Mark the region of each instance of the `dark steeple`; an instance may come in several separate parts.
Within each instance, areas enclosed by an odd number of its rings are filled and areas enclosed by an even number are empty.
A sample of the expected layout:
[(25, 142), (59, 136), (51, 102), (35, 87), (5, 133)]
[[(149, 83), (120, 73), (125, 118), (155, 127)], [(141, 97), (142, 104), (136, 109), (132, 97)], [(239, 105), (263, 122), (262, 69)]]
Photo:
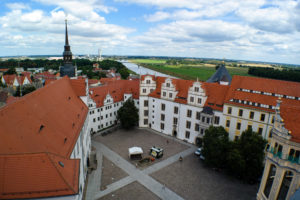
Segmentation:
[(75, 75), (75, 68), (72, 64), (72, 51), (71, 53), (68, 37), (67, 20), (65, 20), (65, 44), (64, 48), (63, 57), (64, 65), (60, 67), (60, 76), (62, 77), (66, 75), (70, 77), (74, 77)]

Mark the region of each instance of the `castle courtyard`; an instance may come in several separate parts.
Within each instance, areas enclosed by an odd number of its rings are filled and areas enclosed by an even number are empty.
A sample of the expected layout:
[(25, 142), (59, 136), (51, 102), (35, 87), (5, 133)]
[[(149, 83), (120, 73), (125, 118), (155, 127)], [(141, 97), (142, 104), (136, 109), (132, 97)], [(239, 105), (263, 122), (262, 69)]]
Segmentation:
[[(205, 166), (203, 162), (194, 153), (197, 147), (179, 140), (173, 137), (160, 134), (151, 130), (138, 128), (130, 131), (119, 129), (104, 136), (99, 135), (93, 137), (92, 142), (97, 151), (98, 168), (89, 174), (87, 190), (85, 200), (94, 199), (104, 200), (113, 199), (126, 199), (130, 200), (141, 199), (239, 199), (256, 199), (256, 195), (259, 185), (253, 185), (245, 184), (220, 172), (215, 171)], [(129, 160), (128, 148), (135, 146), (140, 147), (144, 150), (143, 157), (149, 157), (149, 151), (152, 146), (156, 146), (164, 149), (164, 153), (163, 157), (150, 163), (139, 164), (138, 161)], [(183, 161), (179, 161), (179, 156), (183, 157)]]

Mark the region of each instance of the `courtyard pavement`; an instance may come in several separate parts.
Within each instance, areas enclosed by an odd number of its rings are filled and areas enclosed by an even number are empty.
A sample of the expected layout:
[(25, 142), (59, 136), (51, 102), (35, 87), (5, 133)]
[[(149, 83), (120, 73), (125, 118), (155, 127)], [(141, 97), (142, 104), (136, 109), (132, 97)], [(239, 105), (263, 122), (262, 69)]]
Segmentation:
[[(152, 130), (140, 129), (136, 129), (131, 132), (119, 130), (108, 135), (94, 137), (91, 144), (97, 149), (98, 168), (89, 175), (86, 198), (84, 199), (89, 200), (99, 199), (103, 200), (114, 199), (170, 199), (174, 200), (189, 199), (255, 199), (256, 193), (256, 189), (248, 185), (244, 185), (223, 175), (217, 174), (213, 171), (204, 167), (198, 157), (192, 155), (196, 148), (195, 146), (178, 140), (172, 137), (163, 135)], [(159, 146), (165, 150), (163, 158), (155, 161), (152, 164), (142, 168), (137, 167), (134, 162), (130, 161), (128, 157), (128, 148), (134, 146), (139, 146), (146, 150), (154, 145)], [(179, 161), (179, 156), (183, 157), (183, 162)], [(117, 176), (116, 170), (122, 170)], [(101, 187), (101, 182), (107, 183)], [(110, 165), (114, 168), (110, 169), (109, 165)], [(216, 193), (220, 195), (213, 195)], [(240, 196), (236, 195), (240, 193)]]

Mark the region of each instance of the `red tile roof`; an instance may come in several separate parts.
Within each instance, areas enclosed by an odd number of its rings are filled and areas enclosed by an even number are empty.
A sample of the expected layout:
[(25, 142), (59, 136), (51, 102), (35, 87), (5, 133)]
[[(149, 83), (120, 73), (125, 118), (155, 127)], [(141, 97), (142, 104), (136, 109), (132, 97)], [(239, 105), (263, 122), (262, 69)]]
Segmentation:
[(13, 75), (3, 75), (4, 80), (6, 85), (13, 85), (15, 78), (16, 80), (17, 75), (15, 74), (11, 74)]
[(285, 126), (290, 132), (291, 130), (291, 136), (292, 136), (291, 140), (295, 142), (300, 143), (300, 106), (297, 107), (295, 106), (288, 105), (283, 103), (281, 104), (280, 111), (281, 111), (280, 114), (283, 119), (284, 119)]
[[(0, 173), (0, 199), (6, 199), (35, 198), (59, 196), (70, 195), (78, 193), (78, 180), (80, 159), (68, 159), (49, 153), (34, 153), (32, 154), (0, 155), (0, 164), (1, 168)], [(59, 163), (59, 162), (63, 163), (63, 168)]]
[(0, 68), (0, 72), (4, 72), (8, 71), (8, 68)]
[[(50, 152), (65, 156), (70, 156), (87, 114), (88, 109), (84, 103), (78, 98), (71, 85), (69, 78), (65, 77), (27, 95), (21, 98), (15, 102), (0, 109), (0, 120), (1, 124), (0, 129), (0, 154), (24, 153), (43, 152)], [(67, 138), (67, 142), (63, 143), (65, 138)]]
[(97, 107), (102, 107), (107, 94), (110, 94), (114, 100), (114, 102), (119, 102), (124, 100), (124, 94), (132, 94), (132, 95), (134, 99), (138, 99), (139, 97), (139, 81), (137, 80), (114, 80), (116, 81), (111, 81), (105, 82), (105, 85), (89, 89), (92, 91), (92, 94), (90, 93), (91, 98), (95, 101)]
[[(19, 198), (30, 198), (68, 195), (78, 193), (78, 185), (79, 161), (75, 160), (69, 159), (79, 136), (87, 115), (88, 109), (75, 92), (68, 77), (65, 77), (35, 91), (0, 109), (0, 168), (0, 199), (4, 195), (4, 199)], [(65, 164), (63, 168), (58, 164), (59, 160)]]
[[(244, 104), (230, 101), (230, 100), (234, 99), (253, 102), (272, 106), (276, 105), (277, 96), (268, 95), (264, 94), (259, 94), (251, 92), (246, 92), (238, 89), (244, 89), (262, 92), (275, 93), (273, 94), (285, 95), (289, 96), (300, 97), (300, 83), (292, 82), (277, 80), (263, 78), (249, 77), (238, 76), (234, 76), (226, 97), (225, 102), (231, 104), (263, 110), (270, 112), (274, 112), (274, 109), (270, 108), (259, 107), (257, 106)], [(291, 99), (283, 98), (283, 102), (290, 104), (294, 104), (299, 105), (300, 101)]]
[(71, 79), (71, 84), (74, 90), (78, 97), (79, 96), (86, 96), (86, 86), (85, 79)]

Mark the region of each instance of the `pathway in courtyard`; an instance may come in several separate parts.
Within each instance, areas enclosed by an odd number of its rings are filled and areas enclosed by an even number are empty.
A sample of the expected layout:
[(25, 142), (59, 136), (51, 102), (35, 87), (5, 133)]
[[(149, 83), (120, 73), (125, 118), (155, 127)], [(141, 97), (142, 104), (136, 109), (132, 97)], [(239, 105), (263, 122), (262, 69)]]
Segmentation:
[[(178, 161), (180, 156), (185, 157), (191, 154), (195, 151), (196, 147), (191, 147), (177, 154), (172, 156), (165, 160), (159, 162), (141, 171), (126, 160), (100, 142), (92, 141), (92, 145), (97, 149), (97, 153), (98, 165), (97, 170), (92, 173), (89, 177), (86, 200), (91, 200), (98, 199), (123, 187), (135, 181), (140, 183), (157, 196), (162, 199), (170, 199), (179, 200), (184, 199), (178, 195), (174, 192), (148, 175), (163, 168), (173, 163)], [(107, 158), (117, 166), (126, 172), (129, 176), (107, 186), (105, 190), (100, 191), (101, 178), (102, 160), (103, 155)]]

